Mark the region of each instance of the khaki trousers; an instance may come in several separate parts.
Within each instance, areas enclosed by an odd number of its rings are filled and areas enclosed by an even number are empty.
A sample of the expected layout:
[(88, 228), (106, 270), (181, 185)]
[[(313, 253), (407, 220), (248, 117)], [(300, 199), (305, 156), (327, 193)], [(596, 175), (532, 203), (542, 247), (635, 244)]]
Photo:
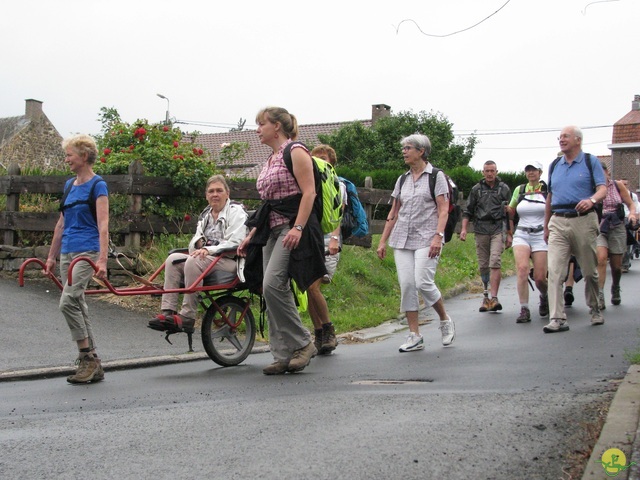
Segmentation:
[(553, 215), (549, 221), (548, 258), (548, 291), (550, 314), (550, 319), (567, 319), (564, 307), (563, 284), (568, 272), (568, 264), (571, 254), (575, 256), (580, 266), (585, 283), (585, 296), (587, 306), (597, 309), (598, 284), (596, 239), (599, 233), (599, 229), (596, 212), (592, 212), (584, 216), (569, 218)]
[(272, 230), (267, 243), (263, 248), (263, 296), (265, 300), (268, 321), (270, 350), (276, 362), (287, 362), (291, 359), (293, 352), (308, 345), (311, 340), (310, 332), (303, 325), (298, 312), (290, 285), (288, 270), (290, 251), (281, 244), (289, 229), (287, 224)]

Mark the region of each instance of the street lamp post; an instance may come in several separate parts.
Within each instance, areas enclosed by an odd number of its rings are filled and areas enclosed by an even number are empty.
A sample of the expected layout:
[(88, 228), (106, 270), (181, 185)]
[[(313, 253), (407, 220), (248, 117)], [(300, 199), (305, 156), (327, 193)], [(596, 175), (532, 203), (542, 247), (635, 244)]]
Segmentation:
[(165, 96), (161, 94), (157, 93), (157, 96), (167, 101), (167, 107), (165, 123), (167, 125), (171, 124), (170, 123), (170, 113), (169, 115), (170, 106), (169, 99)]

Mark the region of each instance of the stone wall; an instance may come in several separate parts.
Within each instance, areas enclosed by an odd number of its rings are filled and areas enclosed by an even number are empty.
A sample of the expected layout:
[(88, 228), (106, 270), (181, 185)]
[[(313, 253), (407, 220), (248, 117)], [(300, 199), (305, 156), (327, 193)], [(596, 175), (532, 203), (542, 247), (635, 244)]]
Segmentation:
[[(17, 247), (5, 245), (0, 245), (0, 272), (7, 276), (18, 277), (20, 268), (24, 261), (31, 258), (37, 258), (45, 263), (49, 252), (49, 246), (29, 247)], [(131, 260), (132, 265), (121, 257), (119, 262), (114, 258), (109, 257), (107, 266), (108, 272), (108, 280), (114, 286), (118, 287), (132, 284), (131, 278), (125, 271), (141, 276), (149, 275), (149, 269), (142, 266), (138, 255), (132, 251), (120, 249), (120, 253), (122, 253)], [(42, 268), (38, 263), (34, 262), (27, 266), (24, 272), (24, 279), (44, 279), (41, 272)], [(98, 284), (93, 284), (92, 288), (98, 287)], [(126, 267), (126, 271), (122, 268)]]

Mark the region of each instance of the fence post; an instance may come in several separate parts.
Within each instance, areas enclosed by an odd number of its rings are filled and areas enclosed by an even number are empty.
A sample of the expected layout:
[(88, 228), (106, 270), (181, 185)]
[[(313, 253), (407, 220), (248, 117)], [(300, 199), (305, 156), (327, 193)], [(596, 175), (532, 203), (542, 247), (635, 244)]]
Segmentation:
[[(140, 242), (141, 234), (137, 232), (125, 234), (124, 242), (126, 247), (136, 250), (140, 249)], [(130, 186), (133, 185), (133, 175), (143, 175), (144, 169), (141, 160), (138, 159), (131, 163), (128, 169)], [(130, 213), (134, 215), (141, 213), (142, 209), (142, 195), (136, 195), (132, 194), (131, 197)]]
[[(8, 193), (6, 200), (6, 207), (5, 211), (8, 213), (15, 212), (19, 212), (20, 194), (14, 194)], [(15, 230), (5, 230), (3, 241), (4, 245), (15, 246), (16, 240), (16, 234)], [(21, 171), (20, 166), (16, 163), (11, 163), (6, 173), (10, 176), (17, 176), (21, 175)]]
[[(371, 204), (367, 203), (364, 207), (368, 221), (370, 222), (372, 219), (372, 208)], [(373, 188), (373, 184), (372, 177), (368, 176), (365, 179), (364, 183), (364, 187), (369, 189)]]

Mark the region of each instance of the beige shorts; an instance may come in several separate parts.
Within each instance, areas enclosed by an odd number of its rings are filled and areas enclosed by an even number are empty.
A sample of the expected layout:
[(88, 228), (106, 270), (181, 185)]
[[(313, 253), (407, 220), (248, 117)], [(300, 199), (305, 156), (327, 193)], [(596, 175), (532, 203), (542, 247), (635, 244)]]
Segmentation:
[(624, 254), (627, 249), (627, 239), (626, 228), (624, 224), (621, 224), (612, 228), (606, 234), (600, 233), (597, 238), (597, 247), (604, 247), (608, 249), (610, 254)]
[(502, 232), (491, 235), (477, 234), (476, 233), (475, 238), (479, 269), (482, 271), (488, 269), (501, 268), (501, 256), (504, 250), (504, 243), (502, 239)]

